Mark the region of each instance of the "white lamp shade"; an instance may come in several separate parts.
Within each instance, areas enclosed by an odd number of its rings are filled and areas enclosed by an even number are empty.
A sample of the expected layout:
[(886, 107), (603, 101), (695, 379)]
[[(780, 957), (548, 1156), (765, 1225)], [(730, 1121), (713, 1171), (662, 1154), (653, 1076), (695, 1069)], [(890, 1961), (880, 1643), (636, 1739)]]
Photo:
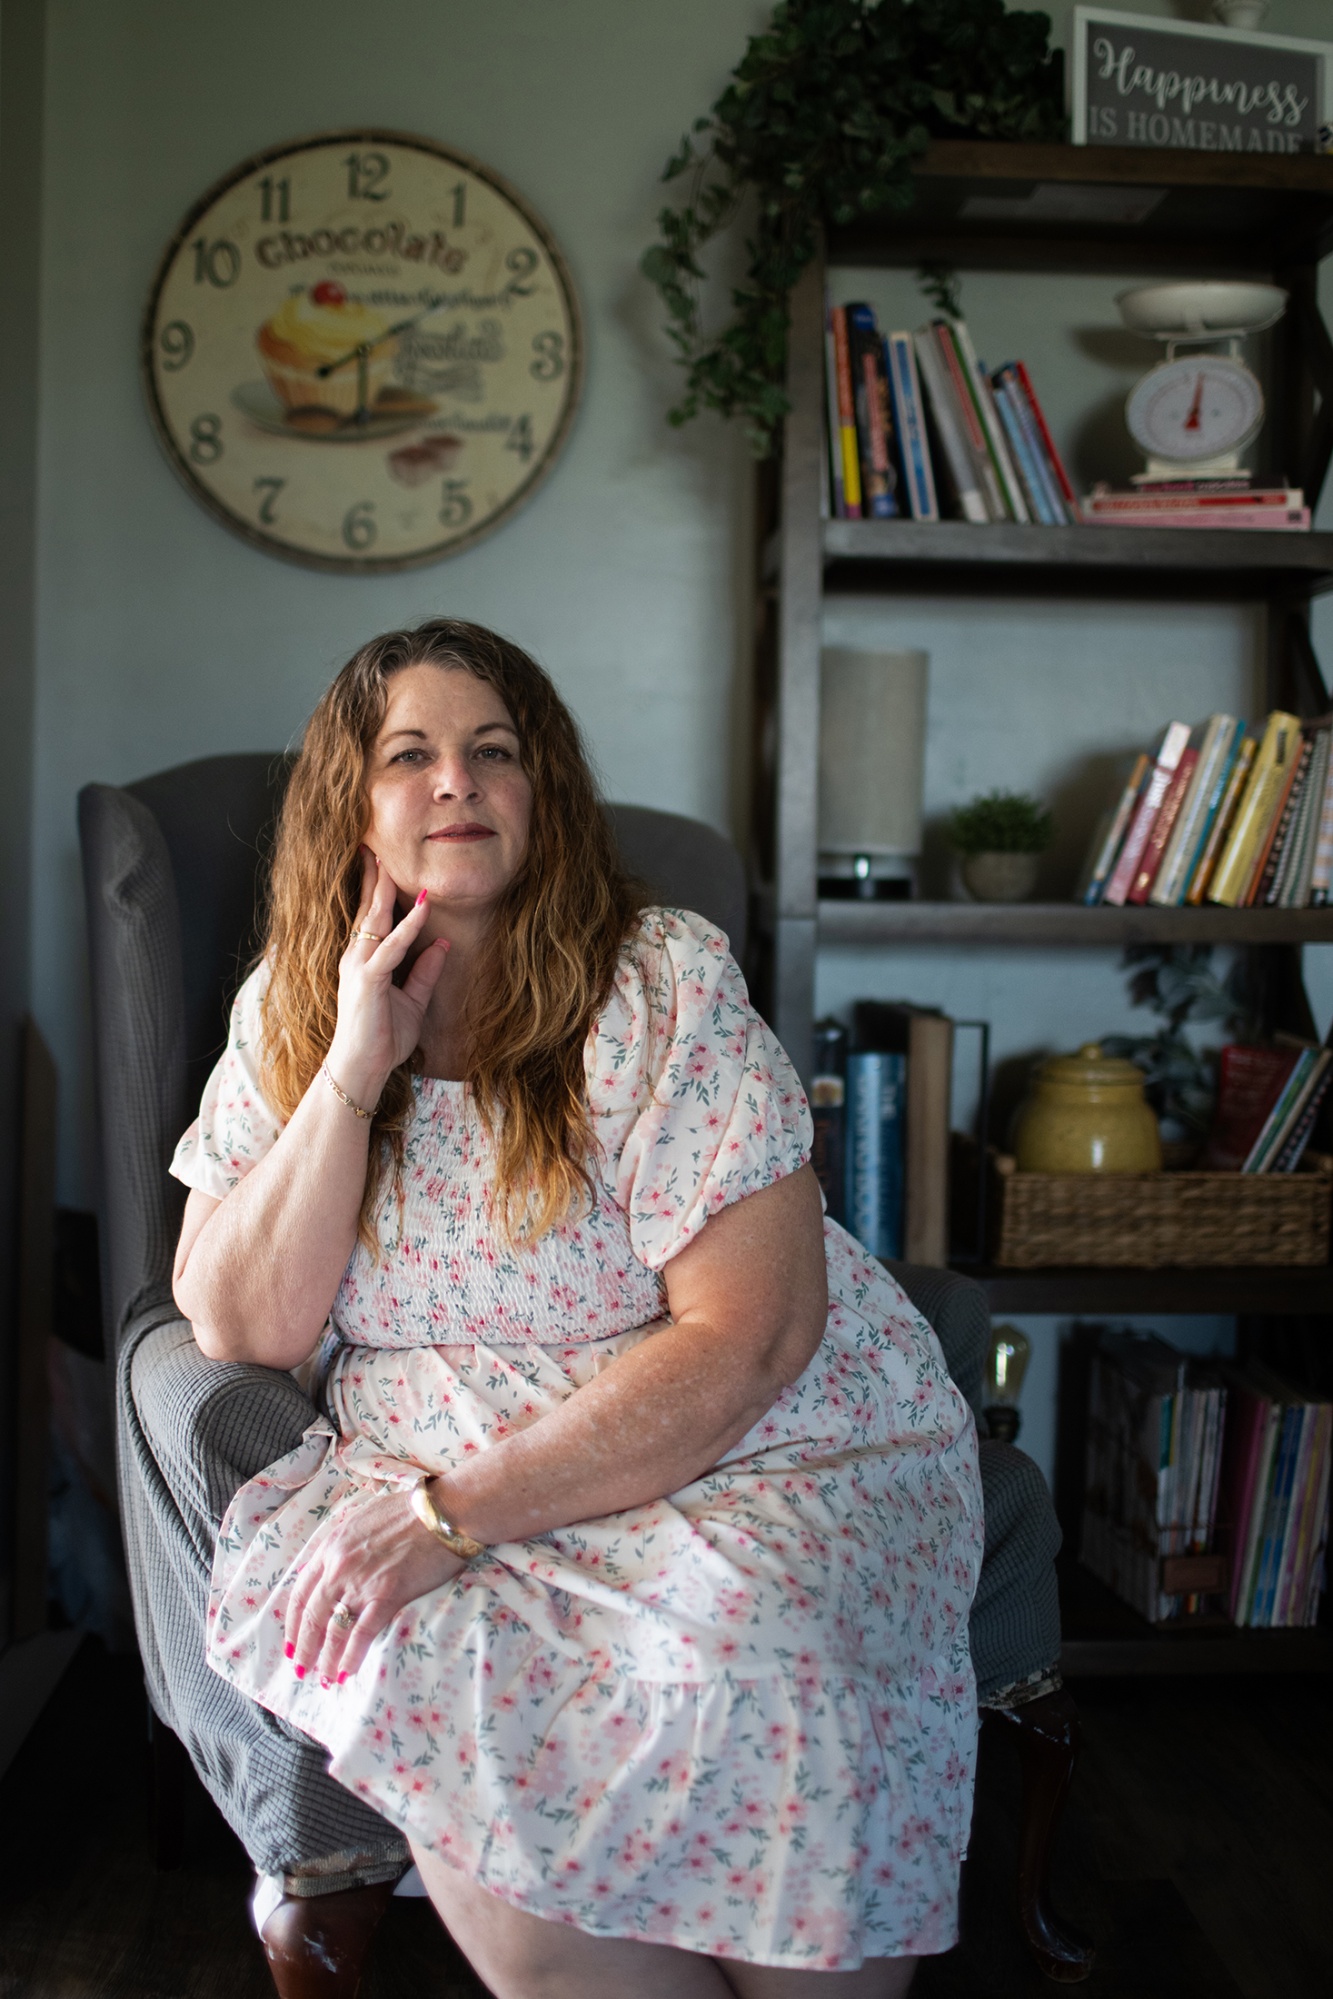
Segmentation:
[(819, 850), (828, 855), (915, 856), (921, 851), (928, 656), (925, 651), (869, 651), (847, 648), (825, 648), (822, 653), (819, 813)]

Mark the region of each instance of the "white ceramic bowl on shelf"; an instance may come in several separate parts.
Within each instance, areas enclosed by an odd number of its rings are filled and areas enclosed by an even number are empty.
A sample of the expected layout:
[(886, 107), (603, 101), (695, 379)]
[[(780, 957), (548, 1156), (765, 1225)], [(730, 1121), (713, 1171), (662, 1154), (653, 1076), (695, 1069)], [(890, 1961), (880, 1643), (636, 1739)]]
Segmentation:
[(1285, 311), (1288, 293), (1280, 287), (1257, 282), (1199, 280), (1135, 287), (1117, 295), (1116, 302), (1126, 326), (1135, 332), (1162, 337), (1222, 337), (1257, 332), (1275, 323)]

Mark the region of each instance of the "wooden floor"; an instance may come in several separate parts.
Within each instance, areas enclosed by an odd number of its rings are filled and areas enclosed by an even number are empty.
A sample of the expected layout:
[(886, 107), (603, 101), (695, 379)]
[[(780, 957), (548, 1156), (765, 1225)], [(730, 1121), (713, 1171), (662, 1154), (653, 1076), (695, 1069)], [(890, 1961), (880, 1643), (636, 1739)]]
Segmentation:
[[(1063, 1915), (1097, 1940), (1098, 1968), (1083, 1989), (1090, 1999), (1319, 1999), (1333, 1991), (1333, 1682), (1312, 1679), (1079, 1683), (1085, 1747), (1062, 1840), (1056, 1888)], [(250, 1879), (243, 1854), (201, 1791), (191, 1801), (186, 1864), (173, 1873), (155, 1873), (147, 1849), (144, 1715), (135, 1664), (86, 1642), (0, 1788), (0, 1999), (272, 1999), (272, 1988), (243, 1906)], [(921, 1969), (913, 1999), (1012, 1999), (1054, 1991), (1032, 1968), (1017, 1934), (1010, 1899), (1017, 1784), (1007, 1743), (984, 1747), (973, 1846), (964, 1881), (963, 1943)], [(450, 1948), (427, 1903), (396, 1901), (381, 1932), (362, 1999), (475, 1999), (480, 1990)]]

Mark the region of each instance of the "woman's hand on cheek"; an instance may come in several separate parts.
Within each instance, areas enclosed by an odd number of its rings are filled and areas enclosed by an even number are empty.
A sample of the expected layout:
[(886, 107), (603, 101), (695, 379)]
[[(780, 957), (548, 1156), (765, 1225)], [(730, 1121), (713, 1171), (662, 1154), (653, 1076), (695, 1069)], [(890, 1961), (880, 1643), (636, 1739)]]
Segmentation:
[(369, 850), (363, 849), (362, 891), (357, 914), (340, 964), (337, 1021), (327, 1063), (338, 1085), (363, 1108), (373, 1109), (391, 1072), (411, 1055), (420, 1039), (426, 1008), (444, 967), (449, 945), (442, 938), (420, 951), (399, 988), (393, 976), (419, 939), (429, 913), (424, 890), (401, 920), (397, 916), (398, 887), (387, 870)]
[[(467, 1565), (431, 1536), (413, 1514), (406, 1494), (398, 1493), (358, 1500), (346, 1508), (340, 1520), (313, 1536), (289, 1600), (285, 1630), (287, 1657), (299, 1677), (318, 1677), (324, 1683), (339, 1682), (358, 1671), (371, 1645), (410, 1601), (456, 1578)], [(352, 1624), (335, 1619), (335, 1609), (341, 1602), (357, 1614)]]

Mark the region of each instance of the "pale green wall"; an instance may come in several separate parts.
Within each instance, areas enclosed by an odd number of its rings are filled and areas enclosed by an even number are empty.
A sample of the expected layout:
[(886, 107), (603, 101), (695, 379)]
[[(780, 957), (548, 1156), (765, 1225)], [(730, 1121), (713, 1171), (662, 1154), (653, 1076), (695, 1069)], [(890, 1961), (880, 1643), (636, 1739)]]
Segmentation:
[(0, 216), (0, 267), (7, 273), (7, 305), (0, 319), (0, 1056), (0, 1653), (10, 1639), (10, 1540), (13, 1500), (9, 1451), (14, 1389), (12, 1328), (16, 1323), (16, 1244), (20, 1122), (19, 1057), (21, 1022), (31, 999), (30, 923), (35, 616), (35, 538), (32, 501), (37, 449), (38, 299), (43, 17), (40, 0), (3, 0), (0, 10), (0, 183), (10, 191)]
[[(662, 198), (657, 175), (686, 125), (712, 100), (762, 9), (754, 0), (379, 0), (51, 0), (45, 244), (41, 654), (36, 772), (36, 985), (40, 1017), (62, 1064), (62, 1196), (88, 1204), (94, 1191), (74, 799), (86, 780), (122, 781), (213, 751), (272, 747), (290, 739), (339, 662), (371, 632), (441, 611), (496, 625), (538, 652), (581, 717), (612, 794), (728, 822), (743, 616), (750, 482), (744, 446), (718, 424), (673, 433), (662, 420), (675, 386), (652, 295), (635, 270)], [(584, 403), (563, 460), (533, 503), (491, 540), (443, 565), (382, 580), (311, 573), (256, 552), (213, 523), (170, 472), (146, 420), (135, 362), (139, 316), (158, 256), (189, 203), (226, 169), (267, 143), (353, 122), (382, 124), (450, 141), (501, 171), (543, 212), (566, 252), (586, 315), (589, 362)]]

